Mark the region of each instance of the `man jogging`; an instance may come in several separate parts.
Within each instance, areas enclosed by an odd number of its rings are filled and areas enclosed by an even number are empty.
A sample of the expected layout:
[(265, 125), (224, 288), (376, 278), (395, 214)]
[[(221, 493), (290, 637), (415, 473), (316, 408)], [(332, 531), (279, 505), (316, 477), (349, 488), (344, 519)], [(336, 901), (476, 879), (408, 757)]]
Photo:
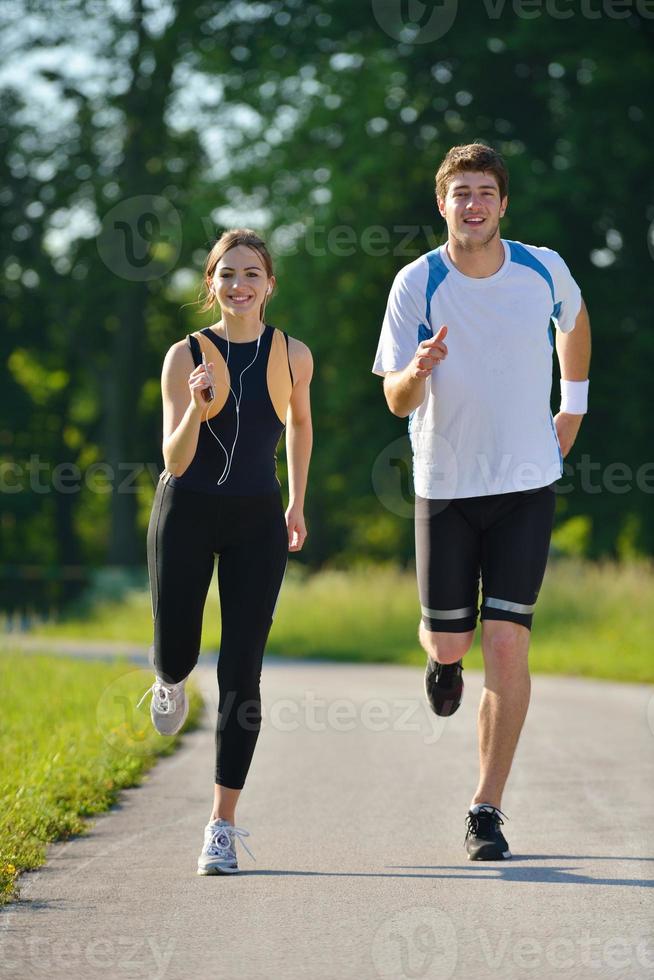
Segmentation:
[[(479, 578), (482, 584), (481, 621), (485, 678), (478, 719), (480, 775), (466, 819), (466, 850), (471, 860), (499, 860), (512, 856), (502, 830), (502, 798), (531, 694), (528, 655), (531, 623), (546, 565), (555, 506), (555, 485), (586, 411), (590, 354), (590, 325), (580, 291), (562, 258), (553, 250), (501, 239), (498, 225), (507, 208), (508, 175), (501, 156), (482, 142), (451, 148), (436, 174), (436, 203), (448, 229), (448, 242), (399, 270), (390, 293), (373, 370), (384, 377), (384, 394), (392, 414), (408, 418), (414, 469), (416, 563), (421, 615), (419, 639), (428, 656), (424, 687), (431, 707), (438, 715), (451, 715), (458, 709), (463, 692), (462, 659), (471, 646), (477, 619)], [(554, 419), (549, 411), (554, 344), (561, 367), (561, 409)]]

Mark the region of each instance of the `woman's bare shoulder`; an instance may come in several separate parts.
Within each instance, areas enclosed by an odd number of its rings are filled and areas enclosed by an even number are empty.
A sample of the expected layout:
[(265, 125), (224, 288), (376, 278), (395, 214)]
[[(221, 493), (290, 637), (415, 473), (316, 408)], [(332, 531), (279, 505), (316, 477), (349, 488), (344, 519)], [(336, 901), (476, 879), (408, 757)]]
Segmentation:
[(294, 380), (297, 384), (297, 380), (310, 380), (313, 372), (313, 358), (308, 345), (296, 338), (292, 338), (289, 334), (288, 339), (288, 347), (289, 359)]
[(184, 372), (187, 374), (193, 370), (194, 364), (192, 355), (185, 338), (172, 344), (168, 349), (164, 358), (162, 370), (162, 375), (167, 376), (174, 376)]

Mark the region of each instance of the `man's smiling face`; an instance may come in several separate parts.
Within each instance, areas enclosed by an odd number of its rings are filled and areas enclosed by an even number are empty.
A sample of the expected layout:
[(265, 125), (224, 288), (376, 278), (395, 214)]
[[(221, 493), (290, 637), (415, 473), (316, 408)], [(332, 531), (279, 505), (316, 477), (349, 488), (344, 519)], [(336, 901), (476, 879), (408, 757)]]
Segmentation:
[(449, 235), (461, 248), (471, 251), (483, 248), (491, 242), (498, 233), (500, 218), (504, 215), (508, 202), (508, 197), (501, 198), (498, 184), (494, 175), (487, 172), (466, 172), (457, 173), (450, 181), (445, 198), (438, 198), (438, 205), (441, 216), (447, 221)]

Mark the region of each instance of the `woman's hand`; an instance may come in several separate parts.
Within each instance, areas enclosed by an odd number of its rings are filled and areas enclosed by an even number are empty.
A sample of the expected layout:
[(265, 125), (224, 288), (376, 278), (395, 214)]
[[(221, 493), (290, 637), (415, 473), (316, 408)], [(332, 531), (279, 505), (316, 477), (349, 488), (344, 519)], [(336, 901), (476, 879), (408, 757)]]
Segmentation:
[(209, 403), (202, 392), (212, 386), (215, 390), (213, 374), (213, 368), (214, 362), (209, 362), (207, 365), (201, 364), (192, 371), (188, 379), (190, 394), (196, 408), (202, 410), (206, 409)]
[(288, 505), (285, 516), (287, 526), (289, 543), (289, 551), (297, 552), (301, 550), (307, 535), (306, 527), (303, 514), (303, 510), (301, 507)]

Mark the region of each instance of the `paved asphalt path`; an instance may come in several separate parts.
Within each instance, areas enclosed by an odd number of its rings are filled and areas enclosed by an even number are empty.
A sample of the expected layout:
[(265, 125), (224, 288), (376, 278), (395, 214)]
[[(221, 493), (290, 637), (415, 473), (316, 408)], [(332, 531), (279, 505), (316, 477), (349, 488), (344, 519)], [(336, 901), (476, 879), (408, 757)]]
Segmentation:
[(520, 980), (524, 978), (637, 978), (654, 976), (652, 924), (654, 710), (649, 687), (576, 679), (534, 677), (531, 706), (505, 798), (506, 834), (515, 858), (503, 863), (470, 863), (463, 849), (464, 817), (476, 781), (476, 714), (482, 676), (467, 671), (464, 703), (455, 717), (442, 721), (427, 711), (422, 692), (422, 671), (416, 668), (265, 660), (263, 678), (264, 724), (237, 817), (257, 862), (240, 849), (240, 876), (200, 877), (194, 872), (212, 797), (216, 700), (215, 659), (203, 659), (193, 675), (208, 700), (202, 728), (186, 736), (178, 753), (159, 762), (141, 787), (124, 791), (116, 808), (94, 819), (89, 835), (49, 847), (47, 865), (21, 878), (21, 899), (0, 914), (0, 977), (103, 978), (110, 980), (184, 980), (195, 978), (314, 980), (433, 978)]

